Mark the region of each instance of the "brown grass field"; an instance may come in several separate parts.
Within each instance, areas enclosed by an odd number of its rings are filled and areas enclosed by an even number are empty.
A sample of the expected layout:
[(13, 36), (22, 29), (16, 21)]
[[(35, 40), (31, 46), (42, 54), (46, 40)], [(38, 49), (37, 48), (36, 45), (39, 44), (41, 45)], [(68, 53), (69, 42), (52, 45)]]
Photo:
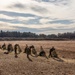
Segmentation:
[[(21, 52), (18, 56), (18, 58), (15, 58), (14, 56), (14, 52), (13, 52), (9, 54), (4, 54), (5, 50), (3, 51), (4, 50), (0, 50), (0, 75), (75, 75), (75, 41), (0, 41), (0, 45), (3, 45), (5, 43), (7, 46), (10, 43), (14, 46), (16, 43), (19, 44), (22, 50), (22, 54)], [(30, 45), (34, 45), (38, 53), (40, 52), (40, 46), (44, 46), (43, 47), (48, 57), (49, 51), (49, 49), (53, 46), (54, 46), (59, 57), (59, 58), (63, 60), (64, 61), (62, 61), (55, 59), (51, 58), (47, 59), (44, 57), (34, 57), (30, 56), (30, 57), (33, 61), (32, 62), (28, 60), (25, 53), (23, 53), (26, 43), (27, 44), (30, 46)]]

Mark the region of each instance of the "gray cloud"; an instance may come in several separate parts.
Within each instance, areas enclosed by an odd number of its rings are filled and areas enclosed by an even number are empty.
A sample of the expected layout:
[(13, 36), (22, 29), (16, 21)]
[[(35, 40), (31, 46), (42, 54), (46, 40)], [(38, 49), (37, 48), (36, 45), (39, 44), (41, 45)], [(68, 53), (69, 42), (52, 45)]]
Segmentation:
[(75, 28), (66, 29), (68, 28), (62, 29), (64, 28), (60, 29), (61, 28), (55, 29), (50, 27), (46, 28), (42, 28), (38, 29), (33, 28), (21, 27), (16, 26), (16, 28), (14, 25), (14, 29), (15, 27), (17, 31), (25, 32), (23, 31), (27, 32), (31, 32), (39, 34), (39, 33), (50, 34), (54, 34), (67, 32), (71, 32), (75, 30)]
[(17, 31), (21, 31), (22, 32), (27, 31), (28, 33), (28, 31), (37, 33), (47, 31), (59, 30), (60, 29), (55, 29), (50, 27), (46, 28), (39, 28), (41, 29), (33, 28), (23, 27), (15, 26), (11, 26), (15, 28), (16, 28)]
[(69, 0), (36, 0), (34, 1), (43, 2), (65, 2)]
[(16, 24), (22, 24), (22, 21), (20, 21), (16, 19), (11, 20), (7, 19), (4, 19), (0, 18), (0, 21), (9, 23)]
[(16, 3), (7, 7), (10, 8), (17, 8), (22, 9), (26, 8), (26, 6), (20, 3)]
[[(63, 5), (67, 5), (69, 1), (70, 0), (37, 0), (39, 2), (44, 2), (53, 3), (57, 5), (62, 4)], [(36, 0), (35, 0), (35, 1), (36, 1)]]
[(24, 21), (22, 21), (15, 19), (10, 20), (8, 19), (4, 19), (0, 18), (0, 21), (9, 23), (16, 24), (25, 24), (30, 25), (37, 24), (35, 25), (40, 24), (41, 24), (40, 21), (40, 19), (39, 18), (35, 19), (30, 19), (26, 21), (22, 20)]
[[(14, 4), (7, 7), (10, 8), (16, 8), (23, 9), (27, 9), (31, 8), (30, 9), (36, 12), (43, 13), (47, 12), (46, 13), (49, 11), (47, 9), (41, 6), (34, 4), (36, 5), (32, 5), (28, 6), (25, 4), (17, 3)], [(30, 7), (28, 8), (26, 7)]]
[(13, 12), (7, 11), (6, 11), (0, 11), (0, 14), (2, 14), (13, 17), (40, 17), (35, 15), (34, 14), (24, 13)]
[(40, 23), (40, 21), (41, 17), (33, 19), (30, 19), (24, 23), (28, 25), (37, 24), (35, 25), (41, 24), (42, 25), (42, 23)]
[(41, 31), (38, 29), (25, 27), (13, 26), (12, 27), (16, 28), (17, 31), (26, 32), (30, 32), (37, 33)]
[(26, 17), (24, 18), (29, 17), (33, 17), (35, 19), (30, 19), (26, 21), (27, 20), (23, 21), (25, 20), (21, 21), (23, 20), (13, 19), (11, 20), (7, 18), (8, 19), (0, 18), (0, 21), (5, 22), (16, 24), (25, 24), (29, 25), (32, 24), (30, 25), (34, 24), (38, 25), (36, 24), (43, 24), (41, 23), (40, 23), (40, 19), (44, 18), (45, 17), (41, 17), (36, 15), (25, 13), (20, 13), (7, 11), (0, 11), (0, 15), (1, 14), (12, 17), (18, 17), (16, 18), (21, 17)]
[(57, 23), (64, 24), (71, 24), (75, 23), (71, 20), (56, 20), (48, 22), (48, 24), (59, 24)]
[(34, 5), (36, 6), (32, 6), (31, 9), (36, 12), (43, 13), (47, 13), (49, 11), (45, 8), (40, 6)]
[(18, 3), (16, 4), (15, 4), (12, 6), (19, 8), (25, 8), (25, 5)]

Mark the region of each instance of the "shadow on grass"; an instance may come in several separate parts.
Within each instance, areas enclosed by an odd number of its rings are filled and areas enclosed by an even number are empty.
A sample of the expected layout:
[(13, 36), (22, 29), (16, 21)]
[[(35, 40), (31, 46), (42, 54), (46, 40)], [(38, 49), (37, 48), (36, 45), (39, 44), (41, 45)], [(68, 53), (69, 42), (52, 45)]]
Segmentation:
[(32, 62), (32, 61), (27, 53), (27, 56), (28, 60)]
[(62, 60), (62, 59), (58, 57), (56, 58), (57, 57), (52, 57), (53, 59), (59, 62), (64, 62), (64, 60)]

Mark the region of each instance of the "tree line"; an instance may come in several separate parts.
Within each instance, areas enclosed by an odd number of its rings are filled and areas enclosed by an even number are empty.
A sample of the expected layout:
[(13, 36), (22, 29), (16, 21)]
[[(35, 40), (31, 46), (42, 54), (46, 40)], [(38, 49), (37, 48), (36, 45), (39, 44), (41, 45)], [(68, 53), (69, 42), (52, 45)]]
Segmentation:
[(50, 35), (42, 34), (38, 34), (30, 32), (23, 32), (11, 31), (13, 32), (7, 31), (2, 31), (1, 29), (0, 34), (0, 39), (6, 38), (19, 39), (47, 39), (45, 40), (50, 39), (54, 39), (52, 40), (57, 39), (57, 40), (61, 39), (59, 40), (63, 39), (61, 40), (66, 39), (64, 40), (69, 39), (71, 40), (72, 38), (74, 41), (75, 37), (75, 31), (73, 32), (60, 33), (56, 34), (48, 34)]

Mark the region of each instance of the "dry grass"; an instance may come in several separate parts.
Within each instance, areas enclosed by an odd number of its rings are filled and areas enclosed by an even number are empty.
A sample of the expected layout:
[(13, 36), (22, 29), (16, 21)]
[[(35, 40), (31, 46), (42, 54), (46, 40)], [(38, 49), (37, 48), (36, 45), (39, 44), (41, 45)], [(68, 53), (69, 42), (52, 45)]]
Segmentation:
[(14, 58), (14, 52), (13, 52), (7, 55), (3, 53), (5, 52), (1, 50), (0, 51), (0, 75), (75, 75), (75, 41), (0, 41), (0, 45), (3, 45), (1, 44), (6, 43), (8, 45), (10, 43), (14, 46), (17, 42), (21, 47), (21, 48), (23, 52), (24, 50), (26, 44), (30, 45), (34, 45), (38, 53), (40, 50), (40, 46), (44, 46), (43, 47), (46, 52), (48, 57), (48, 55), (49, 49), (53, 46), (55, 47), (57, 52), (59, 56), (63, 61), (60, 61), (56, 59), (52, 59), (52, 58), (47, 59), (43, 57), (36, 57), (38, 58), (32, 57), (30, 55), (30, 58), (34, 61), (32, 62), (31, 62), (27, 59), (26, 54), (25, 54), (22, 52), (23, 53), (19, 54), (18, 58)]

